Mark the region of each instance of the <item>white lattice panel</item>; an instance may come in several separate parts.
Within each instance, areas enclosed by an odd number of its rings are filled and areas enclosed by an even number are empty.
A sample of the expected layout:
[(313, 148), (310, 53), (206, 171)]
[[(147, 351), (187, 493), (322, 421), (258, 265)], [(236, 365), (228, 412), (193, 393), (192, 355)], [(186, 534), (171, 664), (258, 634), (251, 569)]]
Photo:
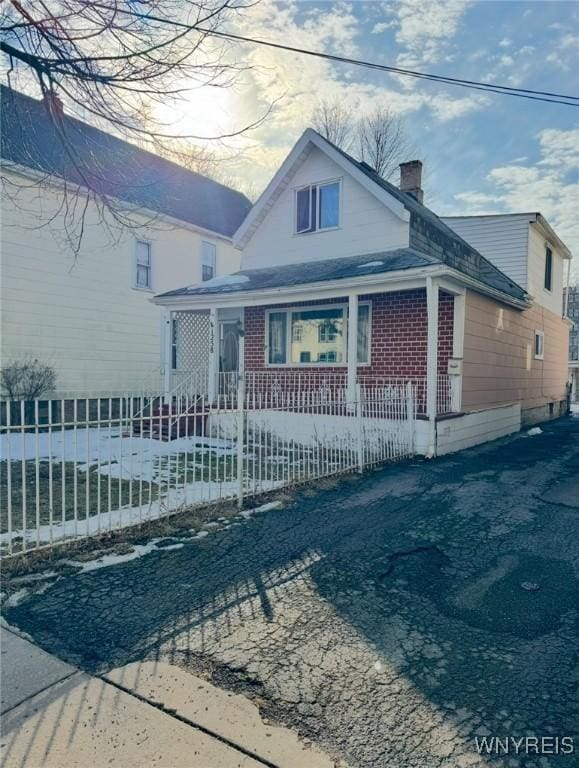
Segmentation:
[(207, 368), (209, 357), (210, 333), (209, 312), (176, 312), (173, 319), (176, 324), (177, 356), (177, 371), (192, 371), (202, 368)]

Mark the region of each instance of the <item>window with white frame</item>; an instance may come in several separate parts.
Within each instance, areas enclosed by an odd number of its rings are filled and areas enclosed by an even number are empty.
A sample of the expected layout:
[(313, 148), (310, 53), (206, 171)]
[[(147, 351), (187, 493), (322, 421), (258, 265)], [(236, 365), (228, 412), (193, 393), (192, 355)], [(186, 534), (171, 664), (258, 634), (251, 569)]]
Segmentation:
[(152, 289), (152, 261), (151, 244), (146, 241), (136, 240), (135, 285), (137, 288)]
[(539, 330), (535, 330), (534, 353), (534, 358), (542, 360), (544, 356), (544, 332)]
[[(278, 311), (271, 310), (267, 312), (266, 328), (267, 336), (266, 362), (270, 365), (345, 365), (347, 360), (347, 305), (325, 305), (317, 307), (295, 307)], [(358, 309), (358, 364), (366, 364), (370, 363), (370, 303), (360, 303)]]
[(202, 281), (206, 281), (211, 279), (215, 276), (216, 264), (216, 248), (215, 244), (204, 241), (202, 243)]
[(295, 191), (295, 228), (296, 234), (302, 234), (336, 228), (340, 226), (340, 180), (335, 180), (306, 186)]

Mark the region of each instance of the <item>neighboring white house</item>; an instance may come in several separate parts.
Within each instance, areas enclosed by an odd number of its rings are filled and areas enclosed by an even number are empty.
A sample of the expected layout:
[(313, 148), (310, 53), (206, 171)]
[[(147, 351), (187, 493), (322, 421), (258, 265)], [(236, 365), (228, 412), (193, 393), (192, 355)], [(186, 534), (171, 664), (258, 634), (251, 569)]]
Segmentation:
[[(232, 247), (231, 238), (252, 204), (239, 193), (61, 113), (57, 115), (76, 160), (72, 165), (43, 102), (2, 87), (2, 206), (0, 310), (1, 366), (29, 355), (55, 367), (57, 378), (56, 396), (104, 395), (158, 385), (160, 374), (161, 318), (159, 309), (150, 300), (154, 294), (235, 271), (239, 266), (239, 252)], [(87, 194), (78, 179), (79, 165), (93, 187), (102, 184), (102, 198), (111, 202), (110, 212)], [(76, 256), (69, 240), (81, 222), (85, 230)], [(129, 216), (135, 226), (123, 226)]]

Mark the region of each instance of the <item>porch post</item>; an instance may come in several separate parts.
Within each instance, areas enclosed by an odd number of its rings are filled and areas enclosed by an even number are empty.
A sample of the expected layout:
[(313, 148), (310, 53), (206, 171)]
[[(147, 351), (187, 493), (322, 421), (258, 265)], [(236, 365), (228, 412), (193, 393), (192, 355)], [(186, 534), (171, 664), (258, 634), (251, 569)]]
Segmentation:
[(219, 356), (219, 344), (217, 318), (217, 309), (213, 306), (209, 312), (209, 330), (210, 336), (208, 362), (208, 390), (207, 394), (209, 403), (215, 402), (216, 390), (217, 367)]
[(347, 400), (349, 404), (353, 404), (356, 399), (357, 369), (358, 349), (358, 294), (350, 294), (348, 298), (348, 322), (347, 345)]
[(164, 387), (164, 400), (167, 404), (171, 389), (172, 359), (172, 333), (173, 313), (169, 310), (163, 311), (163, 324), (162, 328), (163, 336), (163, 346), (164, 360), (163, 365)]
[(436, 455), (436, 431), (438, 367), (438, 319), (439, 297), (439, 285), (430, 277), (426, 277), (426, 283), (428, 328), (427, 333), (427, 374), (426, 391), (427, 413), (429, 425), (428, 456), (432, 457)]
[(464, 349), (465, 304), (465, 292), (454, 294), (453, 301), (454, 310), (453, 313), (453, 361), (457, 371), (453, 372), (449, 370), (451, 391), (451, 410), (454, 412), (460, 412), (462, 405), (462, 391), (463, 377), (462, 364)]

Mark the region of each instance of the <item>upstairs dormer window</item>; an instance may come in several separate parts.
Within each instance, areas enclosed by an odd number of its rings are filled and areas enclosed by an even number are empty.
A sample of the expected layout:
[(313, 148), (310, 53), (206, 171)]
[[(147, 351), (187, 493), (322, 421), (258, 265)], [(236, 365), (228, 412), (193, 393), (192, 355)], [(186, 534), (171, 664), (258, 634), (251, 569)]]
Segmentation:
[(296, 234), (303, 234), (337, 228), (340, 224), (340, 182), (336, 180), (307, 186), (296, 190)]

